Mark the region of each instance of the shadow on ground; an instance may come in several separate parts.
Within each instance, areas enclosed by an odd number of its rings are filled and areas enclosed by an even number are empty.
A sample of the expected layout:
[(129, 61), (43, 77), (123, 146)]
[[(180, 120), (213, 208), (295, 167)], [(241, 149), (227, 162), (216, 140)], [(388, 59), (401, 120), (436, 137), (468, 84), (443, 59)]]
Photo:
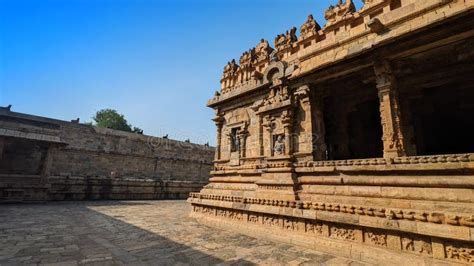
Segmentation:
[[(124, 264), (173, 265), (211, 265), (223, 263), (224, 260), (182, 243), (179, 243), (150, 230), (142, 229), (147, 225), (137, 226), (120, 220), (140, 210), (132, 210), (128, 213), (126, 209), (140, 207), (146, 213), (148, 208), (153, 208), (152, 203), (144, 202), (98, 201), (95, 202), (55, 202), (43, 204), (18, 204), (0, 205), (0, 265), (49, 263), (86, 264), (109, 265)], [(231, 260), (224, 264), (254, 265), (244, 260)], [(163, 219), (163, 216), (149, 217), (158, 220)], [(154, 224), (148, 224), (151, 228), (160, 229), (167, 229), (152, 226)], [(111, 211), (112, 214), (104, 214), (102, 210)], [(168, 228), (172, 231), (180, 228)]]

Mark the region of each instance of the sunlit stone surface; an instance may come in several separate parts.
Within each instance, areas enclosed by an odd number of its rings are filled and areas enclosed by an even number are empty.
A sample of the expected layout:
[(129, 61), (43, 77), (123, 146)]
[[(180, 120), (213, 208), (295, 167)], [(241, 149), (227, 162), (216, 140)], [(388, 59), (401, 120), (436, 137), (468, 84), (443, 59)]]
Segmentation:
[(183, 201), (107, 201), (103, 202), (68, 202), (26, 205), (0, 205), (0, 265), (23, 264), (37, 264), (62, 263), (61, 265), (89, 264), (104, 265), (130, 264), (137, 265), (207, 265), (211, 264), (236, 265), (264, 264), (271, 265), (356, 265), (360, 263), (303, 248), (256, 239), (239, 234), (212, 228), (199, 224), (189, 216), (190, 206)]

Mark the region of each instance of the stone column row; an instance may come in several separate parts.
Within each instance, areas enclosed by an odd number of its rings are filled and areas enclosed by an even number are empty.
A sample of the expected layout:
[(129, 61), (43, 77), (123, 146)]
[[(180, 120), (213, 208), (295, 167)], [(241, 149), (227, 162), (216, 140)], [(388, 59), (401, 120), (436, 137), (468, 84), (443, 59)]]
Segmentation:
[[(407, 145), (405, 140), (405, 136), (402, 124), (402, 115), (400, 110), (399, 97), (395, 77), (388, 61), (379, 61), (374, 64), (374, 71), (376, 78), (376, 84), (380, 106), (379, 104), (383, 134), (382, 138), (383, 142), (383, 154), (384, 158), (392, 158), (396, 157), (407, 156)], [(309, 93), (301, 93), (301, 91), (305, 91), (309, 92), (309, 85), (304, 85), (297, 90), (297, 94), (303, 95), (300, 100), (303, 109), (312, 113), (311, 121), (313, 134), (310, 138), (313, 144), (312, 149), (314, 159), (319, 161), (328, 159), (327, 156), (326, 133), (324, 121), (323, 102), (323, 96), (318, 92), (313, 93), (311, 101), (309, 97)], [(348, 122), (343, 119), (342, 123)], [(346, 132), (341, 132), (341, 134), (346, 134)]]

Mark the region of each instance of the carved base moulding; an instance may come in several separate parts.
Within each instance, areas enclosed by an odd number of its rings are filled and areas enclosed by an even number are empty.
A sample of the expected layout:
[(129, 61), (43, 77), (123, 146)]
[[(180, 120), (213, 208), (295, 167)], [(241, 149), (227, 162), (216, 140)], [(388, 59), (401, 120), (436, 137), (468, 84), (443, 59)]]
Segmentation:
[(365, 262), (376, 263), (403, 264), (410, 263), (410, 265), (457, 264), (474, 264), (474, 243), (470, 241), (461, 241), (383, 229), (349, 225), (342, 223), (338, 223), (306, 218), (255, 212), (247, 210), (223, 208), (221, 207), (201, 205), (193, 203), (192, 216), (196, 218), (202, 223), (225, 229), (236, 230), (241, 233), (294, 244)]

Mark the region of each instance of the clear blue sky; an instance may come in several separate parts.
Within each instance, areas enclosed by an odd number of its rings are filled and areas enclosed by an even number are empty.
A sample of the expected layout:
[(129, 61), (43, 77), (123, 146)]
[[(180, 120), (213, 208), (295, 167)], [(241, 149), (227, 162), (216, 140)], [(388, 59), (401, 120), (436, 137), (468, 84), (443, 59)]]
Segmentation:
[(256, 45), (261, 38), (268, 39), (272, 45), (275, 36), (294, 26), (300, 27), (309, 14), (313, 14), (320, 24), (324, 25), (323, 12), (331, 4), (337, 3), (337, 0), (76, 0), (0, 0), (0, 106), (12, 104), (14, 111), (67, 120), (79, 117), (82, 122), (89, 121), (96, 111), (105, 108), (113, 108), (124, 114), (130, 123), (143, 129), (149, 135), (169, 134), (171, 138), (184, 140), (189, 137), (193, 142), (204, 143), (208, 141), (214, 143), (215, 127), (211, 120), (214, 111), (205, 106), (206, 102), (219, 87), (219, 81), (225, 63), (233, 58), (238, 59), (242, 52)]

